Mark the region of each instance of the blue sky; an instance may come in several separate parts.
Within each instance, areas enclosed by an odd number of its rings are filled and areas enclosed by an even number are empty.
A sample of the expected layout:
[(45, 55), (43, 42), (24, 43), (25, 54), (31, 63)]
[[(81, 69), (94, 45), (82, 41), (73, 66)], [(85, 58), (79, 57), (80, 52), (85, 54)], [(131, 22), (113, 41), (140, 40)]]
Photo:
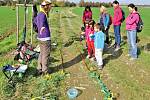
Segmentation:
[[(150, 5), (150, 0), (118, 0), (120, 3), (127, 4), (131, 3), (143, 5)], [(85, 1), (89, 1), (100, 2), (98, 1), (103, 2), (113, 2), (115, 0), (83, 0)], [(81, 0), (70, 0), (68, 1), (78, 2)]]

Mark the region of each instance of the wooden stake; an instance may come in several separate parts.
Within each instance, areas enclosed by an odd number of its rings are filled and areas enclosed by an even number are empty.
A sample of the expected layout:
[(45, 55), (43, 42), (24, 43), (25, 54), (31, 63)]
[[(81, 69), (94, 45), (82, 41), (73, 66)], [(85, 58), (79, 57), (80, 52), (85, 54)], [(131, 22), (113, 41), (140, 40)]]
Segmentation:
[(19, 42), (19, 6), (17, 6), (16, 9), (17, 23), (17, 31), (16, 35), (17, 39), (17, 45)]

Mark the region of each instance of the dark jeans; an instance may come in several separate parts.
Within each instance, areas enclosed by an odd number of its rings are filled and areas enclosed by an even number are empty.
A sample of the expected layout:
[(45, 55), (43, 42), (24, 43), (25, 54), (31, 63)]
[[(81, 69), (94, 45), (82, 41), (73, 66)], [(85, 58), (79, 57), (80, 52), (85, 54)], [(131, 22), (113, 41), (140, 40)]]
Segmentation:
[(104, 32), (106, 36), (106, 38), (105, 43), (109, 44), (109, 27), (105, 30), (104, 31)]
[(114, 25), (114, 30), (115, 38), (115, 42), (116, 46), (119, 46), (120, 48), (121, 40), (121, 36), (120, 31), (121, 25)]
[(109, 44), (109, 30), (110, 26), (108, 26), (108, 27), (105, 31), (105, 29), (104, 25), (101, 25), (103, 33), (105, 33), (106, 37), (105, 43)]

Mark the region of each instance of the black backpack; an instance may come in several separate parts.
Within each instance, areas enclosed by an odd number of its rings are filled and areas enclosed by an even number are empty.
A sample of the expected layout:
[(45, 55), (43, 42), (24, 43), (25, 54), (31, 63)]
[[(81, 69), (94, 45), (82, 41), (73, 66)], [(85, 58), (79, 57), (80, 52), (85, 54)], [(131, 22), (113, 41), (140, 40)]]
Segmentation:
[(141, 32), (143, 30), (143, 26), (144, 24), (141, 17), (139, 13), (138, 12), (139, 18), (139, 20), (137, 24), (137, 32)]
[(37, 34), (38, 32), (38, 28), (36, 23), (37, 21), (36, 20), (38, 19), (36, 19), (38, 12), (36, 4), (34, 4), (33, 7), (33, 15), (32, 19), (33, 17), (32, 21), (33, 29)]
[(122, 22), (122, 24), (125, 19), (125, 13), (121, 8), (122, 13), (122, 17), (121, 22)]
[(112, 19), (113, 20), (111, 15), (109, 13), (109, 27), (112, 23)]

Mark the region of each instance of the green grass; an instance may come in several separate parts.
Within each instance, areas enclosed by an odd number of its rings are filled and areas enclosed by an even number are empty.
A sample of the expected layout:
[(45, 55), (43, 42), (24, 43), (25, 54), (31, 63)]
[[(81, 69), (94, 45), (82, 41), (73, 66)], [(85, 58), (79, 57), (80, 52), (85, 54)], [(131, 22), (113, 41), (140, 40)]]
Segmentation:
[[(118, 100), (149, 100), (150, 94), (150, 85), (149, 87), (150, 82), (149, 78), (150, 74), (150, 66), (149, 68), (150, 61), (150, 57), (149, 53), (145, 53), (142, 49), (138, 60), (134, 62), (130, 62), (126, 56), (128, 50), (128, 46), (126, 43), (123, 47), (123, 53), (118, 57), (108, 56), (104, 54), (104, 58), (108, 61), (104, 69), (104, 73), (102, 73), (102, 77), (104, 82), (111, 91), (115, 94), (119, 93)], [(54, 73), (49, 76), (34, 77), (35, 70), (37, 65), (37, 60), (33, 60), (31, 64), (29, 65), (29, 69), (26, 74), (23, 80), (17, 80), (18, 82), (15, 88), (8, 87), (6, 83), (6, 79), (1, 71), (0, 74), (0, 98), (4, 100), (7, 99), (23, 100), (25, 99), (30, 100), (31, 98), (48, 95), (47, 98), (53, 97), (57, 96), (60, 100), (66, 100), (65, 97), (60, 97), (62, 94), (62, 92), (66, 92), (63, 82), (65, 75), (60, 71)], [(82, 13), (85, 8), (53, 8), (53, 10), (50, 14), (50, 23), (52, 31), (52, 42), (58, 42), (58, 48), (52, 51), (51, 56), (58, 61), (50, 63), (52, 64), (49, 66), (54, 68), (61, 63), (61, 57), (60, 59), (59, 49), (62, 49), (64, 44), (68, 42), (73, 38), (79, 36), (80, 28), (82, 24)], [(2, 47), (0, 50), (0, 66), (7, 64), (14, 64), (13, 57), (10, 53), (16, 46), (16, 35), (12, 34), (4, 39), (0, 42), (0, 47)], [(139, 8), (139, 12), (141, 13), (142, 18), (144, 21), (144, 30), (140, 33), (138, 35), (140, 39), (139, 47), (144, 45), (149, 42), (150, 37), (149, 28), (150, 28), (149, 17), (150, 17), (148, 13), (150, 8)], [(0, 35), (10, 29), (10, 25), (14, 26), (16, 25), (15, 12), (9, 8), (3, 7), (0, 10), (0, 12), (3, 12), (3, 16), (0, 16), (1, 19), (4, 16), (8, 16), (5, 25), (5, 21), (0, 21), (1, 26), (0, 31)], [(93, 17), (96, 22), (99, 20), (99, 8), (92, 8), (93, 13)], [(81, 48), (82, 52), (84, 47), (80, 45), (78, 41), (76, 41), (74, 47), (70, 47), (73, 48), (67, 51), (71, 52), (75, 52), (71, 54), (78, 54), (74, 51), (76, 50), (76, 46)], [(68, 13), (63, 13), (69, 9), (78, 16), (74, 17)], [(122, 29), (122, 35), (126, 37), (125, 25), (123, 22)], [(113, 14), (113, 10), (111, 7), (108, 11), (109, 13)], [(60, 12), (64, 14), (61, 15), (62, 19), (62, 23), (60, 23)], [(28, 32), (27, 41), (31, 41), (29, 39), (30, 29)], [(128, 15), (128, 10), (125, 6), (124, 10)], [(34, 45), (37, 45), (37, 41), (34, 37)], [(86, 61), (90, 66), (94, 65), (87, 60)], [(105, 79), (105, 73), (108, 77), (108, 79)], [(11, 13), (13, 15), (9, 15), (6, 11)], [(65, 17), (70, 16), (69, 19)], [(69, 23), (73, 24), (71, 27)], [(111, 33), (113, 30), (111, 27)], [(59, 11), (58, 13), (55, 11)], [(23, 22), (23, 14), (22, 17)], [(62, 24), (62, 26), (59, 25)], [(21, 40), (21, 35), (20, 38)]]
[[(9, 30), (15, 30), (16, 28), (17, 21), (16, 20), (16, 10), (9, 7), (1, 7), (0, 10), (1, 15), (0, 18), (1, 19), (0, 24), (1, 24), (0, 29), (0, 35), (7, 34), (8, 31), (9, 33)], [(24, 11), (23, 8), (19, 8), (19, 17), (20, 23), (19, 21), (20, 26), (20, 30), (22, 28), (24, 15), (23, 14)]]
[[(0, 25), (1, 23), (0, 30), (0, 36), (4, 36), (7, 37), (2, 40), (0, 40), (1, 42), (0, 41), (0, 46), (4, 48), (1, 48), (0, 51), (0, 55), (4, 55), (5, 54), (9, 51), (10, 51), (16, 47), (16, 24), (17, 26), (16, 17), (16, 10), (11, 8), (12, 7), (0, 7), (0, 14), (1, 12), (0, 20), (1, 18)], [(21, 6), (19, 9), (19, 27), (20, 31), (19, 36), (19, 41), (21, 41), (22, 40), (22, 36), (24, 19), (24, 10)], [(30, 10), (32, 9), (29, 9), (27, 20), (27, 23), (30, 24), (31, 18), (30, 19), (31, 15), (31, 11)], [(27, 29), (27, 37), (29, 41), (30, 30), (29, 26)]]
[[(0, 98), (4, 100), (7, 99), (23, 100), (25, 99), (30, 100), (33, 98), (38, 97), (43, 98), (41, 97), (46, 96), (47, 99), (52, 100), (57, 100), (59, 97), (61, 93), (60, 89), (61, 82), (65, 77), (65, 73), (58, 69), (52, 68), (56, 70), (56, 72), (52, 74), (47, 76), (42, 76), (37, 78), (33, 75), (36, 73), (37, 59), (35, 60), (33, 60), (29, 66), (29, 68), (26, 74), (23, 79), (24, 80), (16, 78), (16, 80), (15, 80), (17, 83), (15, 87), (12, 87), (8, 85), (7, 80), (2, 72), (0, 72), (1, 77), (0, 78), (1, 82), (0, 80)], [(7, 37), (0, 42), (0, 46), (2, 47), (0, 50), (0, 56), (1, 54), (0, 61), (0, 66), (3, 66), (7, 64), (17, 64), (13, 60), (14, 55), (11, 55), (11, 53), (16, 47), (16, 34), (13, 34), (8, 37)], [(62, 45), (62, 40), (58, 39), (57, 36), (60, 33), (58, 32), (60, 23), (59, 22), (57, 19), (59, 19), (59, 15), (54, 13), (52, 16), (50, 15), (51, 20), (53, 20), (52, 25), (52, 30), (53, 32), (52, 37), (52, 42), (58, 42), (58, 48), (52, 51), (52, 53), (51, 57), (54, 58), (54, 63), (52, 59), (52, 61), (50, 66), (52, 67), (56, 67), (57, 65), (61, 64), (60, 60), (59, 49), (61, 49)], [(34, 46), (37, 45), (37, 40), (35, 37), (36, 34), (34, 34), (33, 39), (33, 44)], [(27, 32), (27, 41), (30, 42), (30, 28)], [(20, 41), (22, 36), (21, 37), (22, 28), (20, 31)], [(9, 8), (4, 9), (5, 7), (2, 9), (0, 9), (1, 11), (6, 10)], [(14, 17), (14, 22), (15, 22), (16, 19)], [(8, 28), (10, 27), (8, 26), (4, 26)], [(8, 15), (8, 13), (4, 13), (7, 15)], [(7, 19), (7, 20), (9, 20), (8, 16)], [(7, 25), (10, 22), (8, 21)], [(54, 12), (56, 11), (54, 8)], [(23, 20), (24, 19), (20, 20), (23, 21)], [(14, 23), (12, 24), (16, 25)], [(8, 11), (10, 12), (9, 9)], [(4, 31), (6, 30), (1, 30)], [(1, 24), (3, 24), (2, 22)], [(59, 90), (60, 92), (58, 92)]]

